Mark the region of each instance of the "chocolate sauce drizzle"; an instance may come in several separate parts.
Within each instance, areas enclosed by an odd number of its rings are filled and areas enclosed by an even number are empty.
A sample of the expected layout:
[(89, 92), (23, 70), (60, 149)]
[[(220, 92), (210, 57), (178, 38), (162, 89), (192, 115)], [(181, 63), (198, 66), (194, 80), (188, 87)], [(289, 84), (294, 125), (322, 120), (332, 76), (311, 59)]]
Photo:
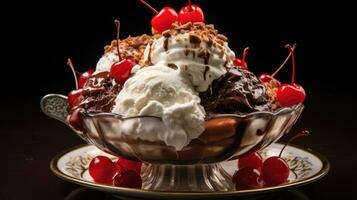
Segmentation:
[(163, 48), (164, 46), (165, 51), (168, 51), (168, 49), (169, 37), (166, 37), (164, 41)]
[(169, 63), (167, 64), (169, 68), (176, 69), (174, 70), (178, 69), (178, 66), (176, 64), (172, 63)]
[(204, 80), (206, 80), (206, 77), (207, 73), (209, 70), (210, 69), (209, 66), (205, 66), (205, 69), (203, 75)]
[(148, 59), (148, 63), (147, 64), (151, 65), (152, 63), (151, 58), (152, 44), (151, 42), (149, 45)]
[(110, 112), (113, 107), (115, 103), (115, 99), (122, 88), (122, 85), (115, 82), (113, 78), (109, 72), (100, 72), (90, 77), (83, 87), (83, 92), (79, 102), (70, 110), (76, 109), (79, 107), (84, 109), (90, 112)]

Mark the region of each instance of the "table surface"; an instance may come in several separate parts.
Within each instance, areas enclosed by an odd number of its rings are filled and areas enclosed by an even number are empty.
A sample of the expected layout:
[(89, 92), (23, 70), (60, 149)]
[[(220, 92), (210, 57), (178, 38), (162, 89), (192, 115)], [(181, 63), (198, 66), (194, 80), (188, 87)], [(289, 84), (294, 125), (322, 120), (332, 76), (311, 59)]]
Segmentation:
[[(2, 136), (2, 156), (0, 168), (2, 172), (0, 186), (0, 199), (48, 199), (87, 199), (112, 199), (112, 197), (100, 192), (81, 187), (64, 181), (54, 176), (49, 169), (49, 163), (53, 156), (66, 149), (83, 143), (83, 141), (64, 125), (45, 116), (39, 109), (39, 97), (33, 99), (27, 104), (18, 104), (12, 101), (2, 109), (1, 122), (2, 122), (0, 132)], [(352, 98), (327, 94), (320, 94), (308, 99), (305, 109), (300, 119), (294, 128), (293, 132), (303, 129), (310, 129), (311, 136), (299, 140), (293, 143), (310, 148), (325, 155), (331, 163), (331, 170), (327, 176), (317, 182), (289, 191), (285, 191), (268, 195), (265, 199), (339, 199), (349, 197), (354, 192), (357, 164), (354, 142), (357, 138), (354, 126), (355, 118), (351, 113), (355, 110), (343, 110), (326, 109), (333, 103), (337, 105), (350, 105), (354, 102)]]

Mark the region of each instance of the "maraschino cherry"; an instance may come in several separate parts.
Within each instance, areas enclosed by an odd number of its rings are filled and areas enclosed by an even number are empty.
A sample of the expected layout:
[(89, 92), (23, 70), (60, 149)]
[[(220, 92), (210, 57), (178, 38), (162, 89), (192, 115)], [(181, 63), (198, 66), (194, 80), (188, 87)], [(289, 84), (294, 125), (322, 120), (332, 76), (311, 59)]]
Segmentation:
[(288, 164), (281, 158), (276, 156), (272, 156), (274, 157), (270, 157), (264, 161), (262, 169), (262, 176), (264, 181), (267, 186), (273, 186), (281, 184), (286, 182), (288, 178), (290, 171)]
[(111, 67), (110, 72), (111, 76), (113, 76), (116, 82), (119, 83), (123, 84), (128, 78), (130, 76), (131, 70), (135, 65), (136, 63), (130, 59), (128, 58), (126, 58), (122, 59), (120, 53), (119, 35), (120, 29), (120, 22), (117, 20), (115, 20), (115, 23), (117, 27), (117, 38), (116, 36), (117, 44), (118, 58), (118, 62), (114, 63)]
[(237, 57), (235, 58), (233, 62), (235, 66), (236, 66), (242, 69), (248, 69), (248, 66), (246, 62), (246, 57), (249, 50), (249, 47), (246, 47), (243, 51), (242, 55), (242, 59), (241, 59)]
[(292, 53), (295, 49), (296, 48), (296, 44), (293, 44), (293, 46), (291, 48), (292, 51), (291, 52), (290, 50), (288, 55), (282, 64), (278, 67), (276, 71), (271, 75), (267, 73), (262, 74), (259, 78), (262, 82), (267, 83), (271, 81), (272, 80), (274, 80), (278, 85), (279, 87), (280, 83), (279, 81), (275, 79), (275, 77), (286, 64), (289, 60), (292, 55)]
[[(142, 185), (142, 180), (140, 176), (140, 171), (139, 166), (141, 169), (141, 163), (127, 160), (120, 158), (117, 162), (113, 163), (112, 160), (107, 157), (103, 156), (97, 156), (93, 158), (89, 165), (89, 173), (95, 182), (96, 182), (118, 186), (119, 187), (136, 188), (140, 189)], [(139, 170), (139, 173), (136, 172)]]
[(138, 0), (155, 13), (155, 16), (153, 17), (151, 22), (154, 34), (155, 33), (161, 33), (166, 30), (170, 29), (172, 24), (173, 23), (178, 21), (178, 15), (176, 11), (172, 8), (170, 7), (165, 7), (158, 12), (158, 11), (151, 6), (146, 2), (143, 0)]
[[(80, 89), (83, 88), (83, 87), (86, 82), (94, 72), (93, 70), (89, 70), (83, 73), (82, 73), (75, 71), (74, 66), (70, 58), (68, 58), (67, 63), (67, 64), (70, 68), (73, 74), (76, 84), (76, 89)], [(79, 75), (79, 79), (77, 79), (77, 74)]]
[(78, 131), (83, 131), (83, 125), (81, 119), (81, 112), (83, 108), (79, 107), (76, 108), (71, 110), (71, 112), (67, 117), (67, 121), (71, 127)]
[(248, 167), (256, 169), (260, 172), (263, 164), (263, 159), (259, 153), (258, 152), (254, 152), (252, 153), (247, 155), (243, 157), (238, 159), (238, 165), (239, 169), (245, 168)]
[(89, 70), (85, 72), (80, 75), (78, 82), (78, 86), (79, 88), (83, 88), (84, 85), (94, 72), (94, 70)]
[(289, 175), (290, 170), (288, 165), (281, 157), (282, 153), (286, 147), (289, 143), (297, 138), (304, 136), (306, 136), (310, 133), (306, 130), (305, 130), (298, 133), (290, 139), (289, 140), (280, 151), (279, 156), (276, 156), (270, 157), (264, 161), (262, 168), (262, 178), (267, 186), (273, 186), (281, 184), (287, 182)]
[(83, 90), (81, 89), (77, 89), (79, 90), (73, 90), (68, 94), (67, 99), (70, 109), (71, 108), (75, 106), (80, 102), (80, 98), (82, 94)]
[(278, 156), (268, 157), (263, 163), (261, 157), (259, 153), (255, 152), (244, 157), (240, 159), (238, 163), (239, 167), (239, 170), (235, 172), (232, 181), (236, 186), (236, 190), (247, 189), (252, 189), (259, 188), (265, 186), (273, 186), (281, 184), (287, 182), (289, 176), (290, 170), (288, 165), (281, 157), (282, 154), (287, 145), (296, 139), (303, 136), (306, 136), (310, 133), (306, 130), (299, 132), (294, 136), (288, 140), (281, 150)]
[(89, 173), (94, 180), (96, 182), (108, 184), (112, 184), (113, 180), (114, 175), (115, 177), (116, 171), (114, 164), (110, 158), (103, 156), (98, 156), (94, 158), (93, 158), (89, 166)]
[(191, 4), (191, 0), (188, 0), (188, 5), (181, 8), (178, 15), (178, 20), (181, 24), (185, 24), (189, 22), (193, 22), (191, 23), (198, 22), (204, 22), (204, 14), (201, 8), (197, 5), (195, 5)]
[(124, 167), (119, 164), (116, 166), (121, 168), (121, 169), (114, 178), (113, 182), (115, 186), (121, 187), (132, 188), (140, 189), (142, 186), (142, 180), (139, 174), (132, 170), (124, 168)]
[(237, 190), (254, 189), (262, 187), (263, 182), (261, 181), (260, 177), (260, 173), (257, 169), (250, 167), (246, 167), (237, 171), (233, 176), (232, 181), (235, 185)]
[(117, 172), (121, 172), (123, 168), (132, 170), (136, 172), (136, 173), (140, 175), (141, 171), (141, 168), (142, 164), (143, 163), (134, 161), (123, 159), (125, 158), (119, 158), (115, 163), (115, 165)]
[(291, 84), (283, 84), (278, 87), (277, 94), (277, 100), (281, 106), (291, 106), (295, 105), (299, 103), (303, 103), (305, 99), (305, 91), (303, 87), (298, 84), (295, 83), (295, 66), (294, 49), (291, 45), (286, 45), (286, 48), (288, 48), (292, 57), (292, 79)]

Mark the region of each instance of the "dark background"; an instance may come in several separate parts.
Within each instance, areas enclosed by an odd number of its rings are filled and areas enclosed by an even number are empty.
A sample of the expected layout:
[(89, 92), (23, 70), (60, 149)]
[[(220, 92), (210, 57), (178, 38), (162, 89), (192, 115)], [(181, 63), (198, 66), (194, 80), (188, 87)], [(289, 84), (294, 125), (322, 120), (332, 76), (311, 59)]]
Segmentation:
[[(71, 57), (78, 71), (93, 69), (103, 52), (103, 47), (115, 37), (114, 19), (121, 19), (121, 38), (150, 32), (151, 12), (135, 0), (121, 0), (119, 1), (102, 1), (92, 2), (54, 1), (18, 3), (6, 6), (8, 13), (2, 12), (1, 20), (2, 28), (1, 47), (4, 53), (2, 59), (2, 85), (0, 125), (2, 159), (0, 166), (2, 174), (0, 184), (0, 199), (65, 199), (77, 186), (65, 182), (52, 175), (48, 166), (50, 159), (59, 152), (75, 145), (83, 143), (73, 132), (63, 125), (43, 115), (39, 107), (40, 98), (47, 93), (57, 93), (66, 94), (75, 87), (72, 75), (65, 63), (67, 58)], [(310, 137), (294, 142), (324, 154), (331, 162), (332, 168), (328, 176), (318, 182), (298, 189), (312, 199), (337, 199), (346, 198), (354, 193), (357, 163), (355, 145), (357, 131), (354, 125), (356, 117), (355, 78), (354, 71), (356, 67), (354, 42), (356, 34), (352, 29), (355, 24), (353, 6), (338, 2), (309, 3), (301, 2), (278, 3), (268, 2), (264, 4), (252, 1), (236, 1), (222, 0), (218, 1), (196, 0), (205, 12), (206, 23), (213, 23), (218, 30), (229, 38), (229, 45), (239, 56), (246, 45), (250, 47), (248, 58), (249, 67), (256, 75), (265, 72), (272, 73), (286, 57), (287, 51), (284, 44), (297, 42), (296, 58), (297, 62), (297, 82), (305, 87), (307, 94), (305, 111), (293, 130), (308, 129), (312, 132)], [(172, 0), (148, 0), (158, 10), (167, 4), (178, 10), (186, 1)], [(284, 82), (289, 82), (291, 75), (290, 64), (277, 77)], [(101, 193), (91, 192), (91, 198), (102, 197)]]

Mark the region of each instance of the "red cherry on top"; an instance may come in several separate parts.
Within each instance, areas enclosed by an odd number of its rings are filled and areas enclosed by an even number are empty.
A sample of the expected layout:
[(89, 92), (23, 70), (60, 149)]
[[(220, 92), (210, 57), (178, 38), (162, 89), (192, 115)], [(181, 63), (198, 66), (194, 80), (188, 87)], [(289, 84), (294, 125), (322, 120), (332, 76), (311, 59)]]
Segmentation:
[(152, 24), (152, 28), (158, 33), (162, 33), (162, 32), (171, 28), (172, 23), (178, 21), (178, 15), (176, 11), (172, 8), (170, 7), (165, 7), (159, 11), (152, 19), (151, 24)]
[(263, 164), (263, 160), (260, 154), (256, 152), (255, 152), (238, 159), (238, 165), (239, 169), (245, 168), (248, 167), (256, 169), (260, 172)]
[(275, 156), (271, 157), (270, 157), (264, 161), (262, 169), (262, 175), (263, 179), (268, 186), (273, 186), (281, 184), (287, 182), (288, 177), (290, 172), (289, 167), (285, 161), (282, 158)]
[(115, 166), (118, 173), (119, 171), (119, 173), (123, 171), (123, 168), (127, 170), (132, 170), (136, 172), (136, 173), (140, 175), (141, 171), (141, 168), (142, 164), (143, 163), (134, 161), (123, 159), (124, 158), (120, 158), (115, 162)]
[(238, 57), (234, 59), (233, 64), (238, 67), (242, 69), (248, 69), (248, 66), (245, 60), (246, 60), (247, 52), (248, 54), (249, 47), (246, 47), (243, 52), (242, 59), (238, 58)]
[(193, 22), (204, 22), (204, 14), (201, 8), (197, 5), (195, 5), (191, 4), (191, 1), (189, 0), (188, 5), (181, 8), (178, 15), (178, 20), (181, 24), (185, 24), (189, 22), (195, 23)]
[(262, 187), (262, 182), (260, 179), (260, 172), (256, 169), (248, 167), (242, 169), (240, 169), (233, 175), (233, 179), (232, 180), (235, 185), (237, 190), (254, 189)]
[(139, 0), (139, 1), (155, 13), (155, 16), (153, 17), (151, 22), (153, 30), (155, 30), (153, 32), (161, 33), (166, 30), (170, 29), (172, 24), (173, 23), (178, 21), (178, 15), (176, 11), (173, 8), (169, 7), (165, 7), (162, 9), (159, 12), (150, 5), (143, 0)]
[(126, 170), (119, 173), (114, 177), (114, 181), (113, 182), (115, 186), (120, 187), (132, 188), (141, 189), (142, 185), (142, 180), (141, 178), (135, 171), (131, 170)]
[(121, 61), (117, 62), (112, 65), (110, 70), (111, 76), (113, 76), (116, 82), (118, 83), (122, 83), (122, 84), (127, 80), (130, 75), (132, 69), (136, 64), (135, 62), (130, 59), (122, 59)]
[(80, 75), (78, 82), (78, 86), (79, 88), (83, 88), (84, 85), (90, 77), (94, 72), (93, 70), (89, 70), (85, 72)]
[(113, 162), (112, 161), (112, 160), (107, 157), (103, 156), (98, 156), (94, 158), (93, 158), (89, 166), (89, 173), (94, 180), (96, 182), (108, 184), (112, 184), (112, 182), (113, 178), (116, 173), (115, 167)]
[(278, 87), (277, 94), (277, 99), (280, 105), (285, 107), (286, 106), (291, 106), (295, 105), (299, 103), (303, 103), (305, 99), (306, 93), (305, 95), (305, 91), (303, 87), (295, 83), (291, 84), (283, 84)]

